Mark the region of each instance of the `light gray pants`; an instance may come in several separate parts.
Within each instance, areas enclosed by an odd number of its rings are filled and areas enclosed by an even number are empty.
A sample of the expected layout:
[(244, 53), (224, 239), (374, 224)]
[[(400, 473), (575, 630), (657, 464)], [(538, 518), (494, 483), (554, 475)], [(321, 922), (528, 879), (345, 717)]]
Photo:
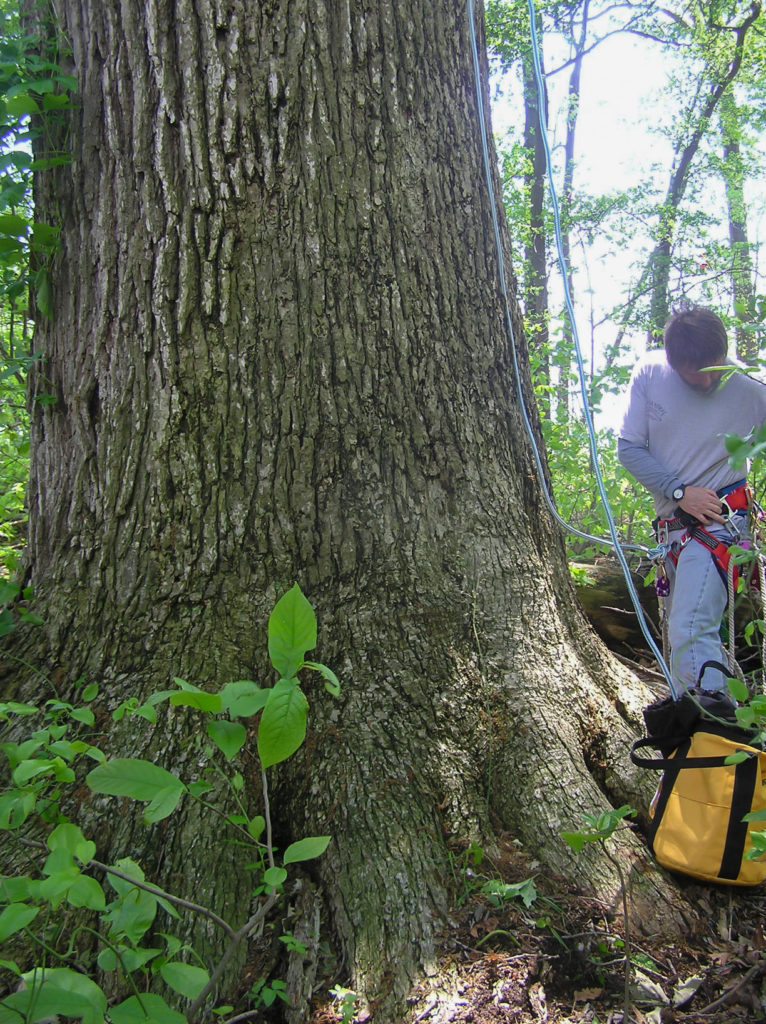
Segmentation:
[[(699, 674), (706, 661), (715, 661), (727, 666), (728, 657), (720, 636), (720, 625), (728, 600), (727, 586), (708, 548), (692, 538), (681, 551), (675, 567), (669, 558), (665, 564), (671, 592), (665, 602), (668, 620), (668, 638), (671, 651), (671, 675), (681, 690), (699, 685), (706, 690), (727, 689), (726, 676), (716, 669), (708, 668), (700, 681)], [(714, 536), (728, 543), (733, 542), (732, 534), (723, 526), (716, 525), (706, 529)], [(734, 518), (742, 530), (743, 538), (747, 536), (747, 517), (738, 515)], [(684, 530), (670, 532), (669, 543), (679, 544)]]

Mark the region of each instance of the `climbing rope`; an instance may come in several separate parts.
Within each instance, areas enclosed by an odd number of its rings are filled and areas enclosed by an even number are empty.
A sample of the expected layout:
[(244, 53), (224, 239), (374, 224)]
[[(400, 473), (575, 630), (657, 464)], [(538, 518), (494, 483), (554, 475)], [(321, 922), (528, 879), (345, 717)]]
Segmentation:
[[(763, 693), (766, 693), (766, 560), (761, 551), (760, 545), (757, 545), (757, 566), (759, 586), (759, 593), (762, 606), (762, 637), (761, 656), (762, 676), (761, 689)], [(757, 532), (754, 532), (757, 538)]]
[(730, 557), (727, 569), (728, 618), (728, 650), (727, 654), (729, 669), (732, 675), (744, 682), (744, 674), (736, 659), (735, 611), (735, 589), (734, 585), (735, 565), (734, 559)]
[[(595, 431), (589, 407), (584, 364), (571, 295), (568, 284), (561, 231), (559, 206), (552, 174), (552, 162), (546, 127), (543, 118), (543, 101), (540, 102), (540, 129), (546, 157), (548, 183), (553, 209), (554, 230), (563, 280), (565, 303), (569, 315), (592, 464), (597, 486), (609, 529), (611, 540), (593, 537), (578, 530), (561, 517), (548, 491), (541, 457), (526, 406), (507, 289), (501, 238), (492, 182), (487, 129), (484, 110), (473, 0), (468, 0), (468, 14), (485, 179), (487, 185), (497, 258), (501, 292), (504, 304), (505, 322), (513, 359), (519, 405), (526, 433), (529, 439), (546, 504), (554, 518), (568, 531), (591, 541), (610, 545), (614, 550), (625, 577), (627, 589), (641, 630), (662, 671), (671, 693), (676, 700), (680, 697), (664, 658), (652, 636), (633, 581), (624, 550), (641, 550), (651, 558), (655, 551), (642, 546), (621, 544), (601, 473)], [(535, 29), (534, 0), (529, 0), (530, 25), (536, 81), (540, 98), (544, 93), (540, 55)]]

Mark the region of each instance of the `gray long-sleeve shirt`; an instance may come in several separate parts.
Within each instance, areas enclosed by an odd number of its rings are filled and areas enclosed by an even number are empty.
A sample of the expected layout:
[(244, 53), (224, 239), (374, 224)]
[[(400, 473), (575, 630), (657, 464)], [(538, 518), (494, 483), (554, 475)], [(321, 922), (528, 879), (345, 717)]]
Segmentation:
[(635, 369), (630, 384), (626, 411), (618, 435), (618, 457), (627, 470), (652, 493), (658, 517), (667, 518), (678, 505), (671, 497), (673, 488), (682, 485), (704, 487), (719, 490), (734, 483), (743, 476), (742, 470), (731, 467), (724, 441), (727, 433), (745, 436), (766, 421), (766, 388), (762, 383), (743, 374), (734, 374), (712, 393), (695, 392), (669, 365), (662, 350), (648, 353)]

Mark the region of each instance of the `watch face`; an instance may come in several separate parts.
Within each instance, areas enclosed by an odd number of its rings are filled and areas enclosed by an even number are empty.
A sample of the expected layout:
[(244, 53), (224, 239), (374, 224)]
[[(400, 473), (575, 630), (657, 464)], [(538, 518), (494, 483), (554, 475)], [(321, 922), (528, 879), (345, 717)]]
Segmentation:
[(673, 498), (676, 500), (680, 500), (683, 498), (685, 489), (683, 488), (676, 488), (673, 492)]

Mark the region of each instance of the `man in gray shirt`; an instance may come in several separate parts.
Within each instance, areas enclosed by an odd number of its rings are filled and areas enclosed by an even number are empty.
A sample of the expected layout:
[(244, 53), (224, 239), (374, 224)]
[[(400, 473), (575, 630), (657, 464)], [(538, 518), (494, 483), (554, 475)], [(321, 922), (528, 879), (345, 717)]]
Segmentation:
[[(726, 686), (726, 675), (714, 668), (702, 669), (707, 662), (727, 663), (718, 631), (727, 602), (727, 587), (712, 551), (718, 543), (731, 544), (738, 529), (745, 533), (748, 499), (741, 473), (730, 467), (723, 437), (730, 432), (744, 437), (766, 420), (766, 386), (743, 374), (735, 373), (722, 382), (723, 371), (703, 368), (725, 364), (728, 346), (725, 327), (718, 316), (705, 308), (692, 308), (673, 315), (664, 329), (664, 351), (652, 351), (635, 367), (630, 384), (626, 409), (618, 437), (618, 457), (627, 470), (653, 495), (659, 535), (671, 545), (672, 555), (665, 563), (670, 589), (666, 605), (671, 656), (671, 673), (680, 690), (699, 684), (712, 691)], [(728, 525), (722, 500), (725, 496), (736, 511)], [(694, 526), (702, 526), (704, 543), (695, 539)]]

